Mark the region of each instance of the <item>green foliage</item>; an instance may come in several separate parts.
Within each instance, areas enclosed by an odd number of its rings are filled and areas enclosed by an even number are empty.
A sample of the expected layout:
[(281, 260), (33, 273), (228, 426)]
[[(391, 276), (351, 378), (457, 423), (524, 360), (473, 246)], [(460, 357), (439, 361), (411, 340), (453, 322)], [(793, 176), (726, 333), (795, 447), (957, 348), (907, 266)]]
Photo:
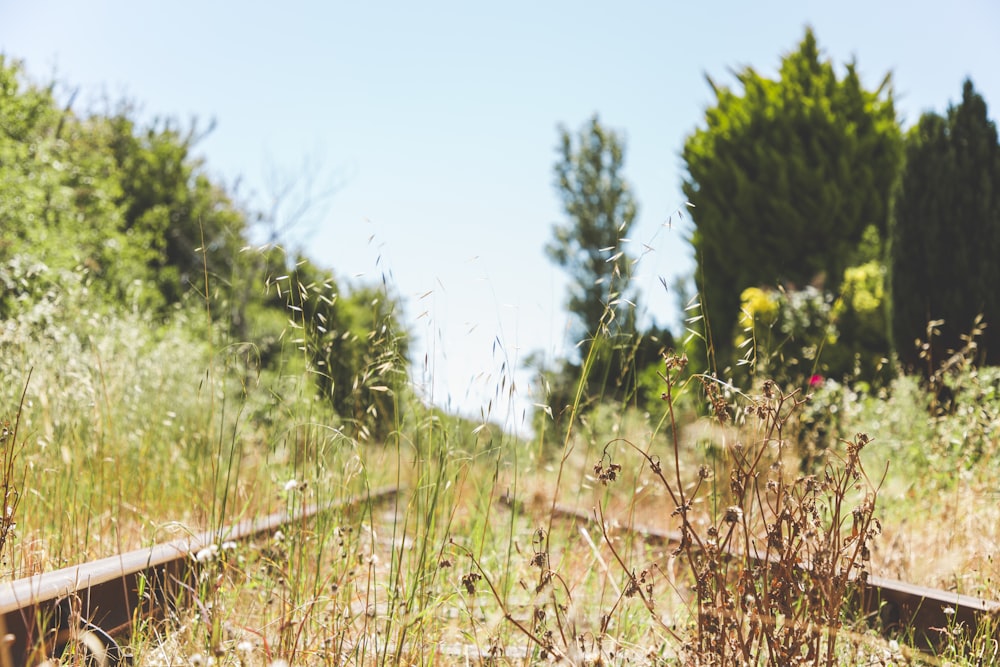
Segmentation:
[(740, 365), (747, 366), (748, 371), (758, 376), (772, 379), (781, 387), (805, 386), (813, 375), (829, 372), (829, 366), (825, 363), (827, 346), (836, 343), (838, 334), (834, 319), (834, 299), (832, 295), (810, 285), (800, 291), (765, 291), (758, 288), (749, 288), (743, 291), (740, 323), (744, 330), (735, 338), (736, 348), (745, 351)]
[(674, 347), (674, 338), (668, 330), (653, 327), (644, 332), (594, 338), (588, 346), (588, 356), (580, 363), (564, 359), (554, 369), (540, 369), (542, 388), (548, 410), (538, 411), (535, 416), (535, 429), (547, 439), (557, 440), (564, 436), (571, 424), (571, 417), (585, 415), (600, 405), (613, 402), (649, 411), (658, 404), (662, 384), (654, 369), (662, 368), (664, 354)]
[[(120, 213), (115, 202), (120, 193), (108, 155), (92, 149), (92, 138), (87, 124), (79, 122), (69, 111), (61, 112), (56, 105), (51, 90), (21, 85), (22, 67), (0, 56), (0, 226), (4, 231), (0, 244), (0, 262), (21, 255), (31, 255), (58, 271), (83, 267), (87, 272), (102, 276), (101, 288), (115, 294), (123, 294), (128, 286), (128, 267), (122, 267), (121, 250), (124, 244)], [(0, 316), (8, 314), (13, 296), (8, 293), (0, 305)]]
[(670, 332), (653, 327), (644, 333), (638, 330), (635, 313), (636, 295), (630, 293), (629, 284), (634, 260), (622, 245), (637, 216), (637, 204), (622, 174), (625, 150), (624, 138), (602, 126), (596, 114), (575, 138), (564, 128), (560, 129), (559, 159), (555, 165), (556, 184), (569, 221), (553, 228), (554, 239), (545, 248), (551, 259), (568, 271), (571, 281), (568, 309), (577, 321), (573, 336), (580, 336), (582, 361), (561, 360), (556, 368), (540, 369), (548, 410), (536, 413), (536, 429), (559, 440), (568, 430), (571, 415), (580, 415), (609, 400), (641, 406), (647, 402), (647, 386), (639, 381), (640, 374), (649, 366), (662, 362), (662, 353), (673, 345)]
[[(351, 421), (364, 434), (382, 438), (395, 427), (395, 399), (405, 384), (407, 371), (405, 333), (398, 324), (396, 298), (363, 286), (341, 293), (330, 273), (299, 257), (291, 265), (281, 248), (250, 249), (248, 216), (207, 173), (194, 152), (199, 136), (195, 123), (185, 131), (169, 120), (141, 126), (128, 104), (111, 114), (83, 116), (58, 108), (51, 89), (25, 84), (21, 65), (0, 58), (0, 224), (5, 232), (0, 240), (0, 320), (20, 321), (49, 317), (53, 309), (38, 307), (73, 293), (91, 301), (87, 310), (113, 315), (122, 304), (169, 326), (183, 311), (190, 333), (249, 356), (264, 370), (286, 375), (314, 369), (315, 386), (342, 419)], [(290, 329), (301, 329), (302, 336), (286, 335)]]
[[(969, 332), (977, 315), (982, 314), (987, 325), (983, 340), (983, 362), (994, 364), (1000, 362), (1000, 268), (1000, 150), (996, 125), (988, 119), (985, 101), (976, 93), (970, 80), (965, 82), (961, 104), (950, 108), (946, 118), (934, 113), (925, 113), (907, 136), (905, 168), (893, 215), (890, 249), (890, 268), (892, 292), (892, 335), (896, 352), (905, 366), (928, 371), (914, 342), (918, 338), (930, 343), (932, 359), (944, 360), (946, 351), (963, 346), (962, 335)], [(927, 325), (930, 320), (943, 320), (933, 341), (926, 341)]]
[(364, 439), (384, 440), (397, 430), (402, 417), (400, 408), (406, 397), (408, 344), (405, 330), (400, 322), (397, 301), (380, 289), (364, 287), (349, 292), (341, 292), (331, 272), (320, 269), (307, 260), (300, 258), (291, 273), (274, 283), (276, 293), (280, 294), (284, 284), (295, 327), (302, 329), (310, 369), (314, 376), (319, 394), (352, 428), (352, 434)]
[(763, 290), (754, 286), (742, 292), (739, 322), (740, 330), (733, 343), (743, 356), (738, 365), (757, 376), (770, 378), (783, 387), (805, 387), (816, 380), (816, 376), (878, 384), (886, 380), (886, 336), (884, 279), (885, 269), (879, 262), (874, 260), (845, 270), (839, 295), (811, 286), (797, 290)]
[(572, 135), (564, 128), (560, 128), (559, 160), (555, 166), (558, 190), (569, 221), (554, 228), (554, 238), (545, 249), (554, 262), (566, 269), (572, 281), (568, 309), (577, 319), (581, 338), (598, 335), (605, 327), (622, 330), (622, 321), (619, 316), (627, 293), (632, 259), (619, 244), (627, 236), (637, 214), (637, 205), (628, 184), (621, 175), (625, 152), (624, 140), (616, 132), (603, 128), (596, 114), (579, 134), (575, 146)]
[[(879, 426), (880, 460), (891, 459), (894, 473), (891, 477), (896, 483), (906, 486), (918, 484), (947, 489), (972, 484), (972, 478), (995, 490), (1000, 471), (991, 463), (1000, 452), (1000, 369), (995, 367), (977, 368), (971, 364), (963, 363), (950, 368), (941, 378), (950, 398), (946, 410), (933, 410), (934, 397), (929, 395), (918, 376), (899, 375), (877, 390), (865, 391), (863, 386), (852, 386), (828, 378), (810, 389), (810, 400), (806, 405), (794, 435), (799, 445), (814, 454), (841, 439), (849, 438), (865, 423)], [(936, 503), (934, 493), (920, 499)]]
[(118, 203), (123, 211), (123, 229), (131, 244), (149, 250), (143, 259), (156, 287), (155, 295), (166, 305), (178, 302), (191, 287), (203, 289), (206, 269), (212, 282), (226, 285), (239, 270), (240, 249), (246, 245), (246, 217), (231, 201), (226, 193), (204, 174), (202, 162), (191, 154), (198, 137), (196, 125), (183, 132), (170, 121), (158, 122), (144, 129), (139, 129), (127, 108), (107, 119), (102, 119), (100, 131), (107, 136), (108, 147), (113, 155), (122, 190)]
[(809, 29), (797, 50), (783, 57), (778, 80), (767, 79), (748, 66), (736, 74), (742, 94), (709, 80), (717, 100), (706, 112), (706, 124), (687, 137), (682, 153), (689, 173), (683, 185), (696, 227), (691, 239), (697, 262), (696, 276), (709, 336), (713, 333), (718, 365), (722, 367), (732, 362), (730, 342), (744, 288), (784, 286), (790, 290), (812, 284), (836, 293), (845, 268), (860, 262), (866, 230), (873, 228), (880, 239), (886, 230), (890, 191), (896, 178), (902, 145), (887, 76), (875, 92), (863, 89), (854, 62), (847, 65), (845, 75), (839, 79), (830, 60), (822, 61), (813, 32)]
[[(858, 379), (870, 381), (881, 378), (883, 368), (888, 370), (885, 363), (889, 358), (887, 311), (886, 268), (881, 261), (872, 260), (864, 264), (846, 269), (841, 286), (840, 297), (834, 310), (841, 336), (838, 346), (844, 356), (854, 357), (854, 376)], [(839, 377), (847, 374), (843, 371)]]
[(167, 122), (140, 129), (127, 106), (112, 116), (93, 115), (82, 119), (69, 109), (59, 110), (50, 90), (22, 84), (21, 65), (0, 60), (0, 219), (6, 232), (0, 246), (0, 259), (19, 255), (44, 256), (45, 264), (58, 271), (82, 267), (94, 276), (93, 288), (110, 300), (123, 300), (162, 313), (182, 300), (193, 286), (204, 292), (206, 268), (215, 288), (212, 295), (222, 301), (231, 296), (225, 288), (242, 269), (240, 249), (246, 245), (246, 217), (205, 174), (200, 161), (191, 155), (196, 138), (194, 128), (184, 134)]

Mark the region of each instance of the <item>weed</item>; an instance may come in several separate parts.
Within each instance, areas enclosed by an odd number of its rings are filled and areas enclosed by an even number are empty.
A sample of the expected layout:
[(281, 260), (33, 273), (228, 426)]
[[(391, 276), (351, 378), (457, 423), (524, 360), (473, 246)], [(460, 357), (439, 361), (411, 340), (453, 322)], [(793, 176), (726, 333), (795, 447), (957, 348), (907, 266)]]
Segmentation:
[[(773, 382), (764, 381), (760, 395), (734, 406), (727, 397), (731, 390), (709, 376), (698, 376), (718, 423), (737, 422), (737, 440), (723, 443), (729, 469), (721, 476), (703, 463), (691, 479), (682, 463), (680, 438), (673, 437), (672, 465), (666, 467), (658, 454), (630, 445), (672, 500), (681, 535), (673, 555), (683, 560), (689, 569), (694, 621), (690, 636), (684, 639), (683, 651), (690, 664), (722, 665), (769, 664), (835, 664), (838, 659), (836, 647), (846, 601), (868, 576), (872, 541), (882, 529), (874, 514), (876, 496), (884, 478), (874, 483), (866, 474), (860, 455), (871, 439), (863, 433), (827, 452), (823, 469), (816, 475), (795, 475), (788, 473), (786, 426), (805, 401), (796, 391), (783, 394)], [(626, 597), (638, 596), (651, 612), (654, 608), (652, 568), (634, 568), (615, 552), (616, 559), (627, 576)], [(668, 413), (673, 421), (673, 400), (686, 358), (667, 355), (663, 378)], [(619, 464), (603, 460), (594, 468), (602, 482), (614, 483), (621, 469)]]
[(981, 314), (976, 316), (969, 333), (960, 335), (963, 346), (956, 350), (949, 350), (944, 360), (935, 359), (933, 354), (934, 339), (940, 335), (940, 327), (944, 324), (944, 320), (932, 320), (927, 323), (925, 340), (917, 340), (918, 357), (925, 363), (925, 377), (931, 400), (931, 409), (938, 414), (947, 413), (953, 406), (953, 392), (949, 381), (960, 377), (975, 367), (976, 359), (979, 355), (979, 343), (977, 339), (981, 338), (987, 326)]
[(9, 540), (17, 524), (18, 509), (25, 484), (26, 471), (18, 471), (18, 465), (25, 445), (23, 440), (18, 439), (20, 423), (31, 375), (29, 370), (13, 424), (7, 419), (0, 420), (0, 447), (3, 451), (0, 455), (0, 494), (2, 494), (2, 505), (0, 505), (0, 557), (6, 566), (6, 556)]
[[(762, 381), (750, 396), (713, 376), (693, 373), (684, 355), (669, 355), (642, 379), (645, 394), (662, 394), (661, 414), (607, 401), (582, 411), (602, 379), (574, 384), (560, 450), (516, 439), (492, 424), (470, 423), (420, 403), (400, 377), (405, 346), (397, 346), (390, 316), (368, 300), (344, 310), (333, 285), (290, 274), (269, 284), (289, 300), (287, 329), (272, 344), (296, 346), (296, 358), (231, 340), (185, 309), (164, 323), (134, 311), (96, 310), (87, 305), (86, 285), (64, 277), (65, 292), (43, 296), (0, 332), (0, 372), (37, 365), (17, 414), (7, 431), (5, 454), (16, 512), (18, 549), (4, 545), (21, 573), (145, 544), (185, 524), (219, 526), (237, 516), (325, 503), (389, 481), (408, 488), (392, 505), (332, 514), (294, 525), (258, 544), (206, 552), (194, 613), (172, 618), (169, 638), (156, 623), (137, 622), (133, 653), (146, 664), (369, 664), (481, 662), (492, 664), (540, 662), (690, 664), (831, 664), (869, 654), (846, 626), (846, 602), (872, 569), (913, 581), (924, 576), (973, 595), (995, 590), (997, 527), (990, 504), (1000, 484), (988, 462), (997, 451), (998, 373), (957, 363), (941, 379), (953, 395), (950, 408), (927, 420), (927, 397), (910, 377), (871, 391), (827, 380), (810, 388), (814, 398)], [(990, 630), (950, 634), (942, 655), (955, 661), (962, 652), (991, 661)], [(807, 419), (813, 424), (815, 465), (802, 466), (795, 444)], [(677, 531), (673, 543), (638, 537), (640, 521)], [(892, 457), (894, 476), (872, 480), (865, 471)], [(340, 351), (356, 355), (358, 372), (344, 375), (336, 365)], [(561, 509), (568, 500), (590, 520), (567, 520)], [(876, 496), (888, 526), (883, 540), (874, 513)], [(287, 365), (267, 368), (262, 360), (268, 354), (287, 357)], [(927, 517), (942, 528), (932, 535), (913, 516)], [(32, 433), (41, 451), (25, 450), (23, 433)], [(876, 445), (859, 433), (868, 423), (880, 437)], [(342, 414), (333, 408), (339, 400), (358, 401)], [(579, 372), (593, 373), (595, 359), (585, 358)], [(318, 330), (340, 318), (335, 332)]]

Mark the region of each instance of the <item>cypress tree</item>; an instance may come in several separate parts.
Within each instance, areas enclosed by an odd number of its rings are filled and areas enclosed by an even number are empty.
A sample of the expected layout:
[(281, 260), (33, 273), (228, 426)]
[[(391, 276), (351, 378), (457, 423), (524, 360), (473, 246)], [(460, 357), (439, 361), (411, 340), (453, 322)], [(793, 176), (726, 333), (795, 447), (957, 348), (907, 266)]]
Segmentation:
[(992, 364), (1000, 363), (1000, 163), (1000, 147), (995, 123), (988, 118), (986, 104), (969, 79), (965, 81), (960, 105), (950, 107), (946, 117), (926, 112), (906, 137), (906, 165), (894, 208), (890, 245), (891, 325), (895, 351), (905, 367), (927, 369), (914, 343), (918, 338), (926, 342), (928, 321), (943, 320), (931, 344), (932, 359), (943, 360), (948, 350), (958, 349), (963, 343), (961, 336), (969, 333), (978, 314), (988, 324), (980, 343), (981, 361)]

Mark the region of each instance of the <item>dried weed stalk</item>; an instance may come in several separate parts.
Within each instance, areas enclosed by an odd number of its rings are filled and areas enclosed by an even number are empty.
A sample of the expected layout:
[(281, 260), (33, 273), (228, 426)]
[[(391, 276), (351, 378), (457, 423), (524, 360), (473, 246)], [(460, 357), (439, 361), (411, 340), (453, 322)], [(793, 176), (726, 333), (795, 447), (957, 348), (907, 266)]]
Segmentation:
[[(646, 657), (659, 661), (680, 653), (685, 665), (835, 665), (842, 656), (837, 654), (838, 634), (845, 618), (844, 607), (868, 577), (871, 542), (882, 530), (874, 511), (881, 480), (873, 484), (859, 456), (871, 439), (863, 433), (826, 450), (824, 465), (817, 474), (802, 475), (795, 460), (786, 465), (786, 426), (806, 401), (796, 390), (785, 394), (771, 381), (763, 383), (760, 396), (732, 402), (729, 388), (708, 376), (699, 376), (715, 419), (734, 424), (739, 437), (716, 448), (725, 453), (724, 473), (708, 465), (692, 466), (682, 454), (674, 398), (688, 359), (670, 355), (661, 374), (673, 443), (669, 457), (616, 438), (637, 452), (675, 507), (672, 516), (680, 526), (674, 555), (690, 575), (675, 577), (657, 563), (637, 567), (608, 531), (601, 506), (596, 510), (604, 541), (625, 580), (611, 608), (601, 615), (599, 626), (584, 637), (567, 611), (573, 604), (572, 588), (550, 565), (545, 531), (536, 532), (529, 564), (539, 572), (536, 584), (521, 583), (531, 600), (529, 615), (516, 614), (481, 563), (466, 549), (453, 544), (473, 564), (461, 583), (471, 597), (484, 585), (508, 624), (527, 640), (537, 658), (576, 663), (616, 659), (613, 623), (630, 599), (642, 604), (665, 644)], [(656, 608), (660, 578), (690, 602), (691, 624), (685, 628), (674, 627)], [(610, 443), (593, 469), (595, 478), (607, 486), (624, 480), (621, 464), (612, 460)]]
[(691, 573), (695, 624), (683, 648), (689, 665), (801, 664), (835, 665), (837, 639), (845, 600), (867, 579), (871, 542), (882, 529), (873, 512), (879, 487), (866, 474), (859, 455), (871, 439), (864, 433), (828, 452), (822, 471), (814, 475), (794, 475), (785, 467), (783, 430), (793, 414), (806, 400), (795, 391), (783, 394), (773, 382), (765, 382), (759, 395), (738, 411), (733, 409), (715, 378), (700, 377), (717, 419), (738, 421), (740, 440), (726, 444), (729, 474), (716, 476), (707, 466), (700, 466), (694, 480), (687, 480), (681, 461), (677, 424), (674, 420), (674, 393), (687, 359), (668, 355), (663, 380), (673, 435), (673, 466), (664, 466), (659, 457), (636, 447), (675, 504), (682, 539), (674, 554), (687, 563)]

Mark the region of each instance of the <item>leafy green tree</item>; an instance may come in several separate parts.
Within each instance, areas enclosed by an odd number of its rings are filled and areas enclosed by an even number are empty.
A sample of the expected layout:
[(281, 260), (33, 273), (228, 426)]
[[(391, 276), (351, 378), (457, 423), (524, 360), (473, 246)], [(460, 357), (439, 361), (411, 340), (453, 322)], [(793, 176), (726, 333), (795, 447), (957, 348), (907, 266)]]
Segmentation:
[(962, 347), (961, 335), (970, 333), (976, 316), (982, 314), (987, 327), (980, 342), (985, 363), (1000, 364), (1000, 210), (1000, 147), (996, 125), (987, 116), (987, 105), (969, 80), (965, 81), (960, 105), (950, 107), (945, 118), (935, 113), (925, 113), (907, 135), (905, 168), (894, 208), (890, 241), (891, 326), (896, 352), (905, 366), (927, 370), (914, 343), (917, 338), (925, 341), (929, 321), (944, 320), (930, 345), (931, 358), (944, 362), (946, 351)]
[(58, 122), (58, 114), (50, 92), (33, 88), (22, 90), (20, 63), (8, 61), (5, 56), (0, 55), (0, 223), (4, 232), (0, 240), (0, 258), (9, 257), (34, 240), (33, 236), (45, 218), (46, 205), (51, 189), (45, 179), (40, 178), (43, 165), (42, 147), (36, 139), (41, 135), (52, 135)]
[(625, 155), (624, 140), (617, 133), (602, 126), (596, 114), (580, 132), (575, 143), (568, 130), (560, 127), (559, 159), (555, 166), (556, 183), (568, 220), (553, 227), (554, 239), (545, 247), (549, 257), (568, 272), (572, 281), (568, 303), (568, 311), (575, 316), (580, 337), (596, 336), (607, 326), (621, 330), (623, 298), (627, 291), (632, 259), (620, 246), (621, 240), (627, 236), (637, 215), (637, 205), (628, 184), (621, 173)]
[[(56, 103), (52, 89), (27, 84), (20, 64), (0, 58), (0, 252), (0, 320), (29, 313), (33, 304), (72, 293), (85, 296), (91, 309), (140, 308), (167, 324), (178, 310), (209, 307), (213, 333), (223, 333), (232, 350), (248, 351), (264, 370), (313, 372), (317, 392), (346, 421), (356, 425), (358, 434), (377, 439), (385, 438), (400, 418), (396, 411), (407, 381), (407, 350), (405, 332), (399, 324), (397, 299), (365, 285), (342, 292), (330, 272), (299, 256), (290, 260), (280, 248), (251, 249), (246, 214), (208, 174), (193, 152), (199, 136), (194, 125), (185, 132), (169, 121), (140, 126), (127, 105), (115, 113), (80, 116)], [(192, 338), (205, 340), (204, 317), (186, 318), (181, 314), (177, 320), (196, 330)]]
[(846, 268), (866, 260), (861, 244), (867, 230), (873, 230), (875, 239), (885, 238), (890, 195), (899, 169), (901, 141), (888, 75), (874, 92), (863, 88), (854, 63), (848, 63), (844, 77), (839, 79), (830, 60), (821, 60), (814, 33), (808, 29), (797, 50), (782, 58), (778, 80), (768, 79), (748, 67), (735, 74), (743, 92), (735, 92), (708, 79), (717, 100), (706, 112), (706, 124), (687, 137), (682, 153), (688, 173), (683, 185), (695, 227), (691, 240), (696, 256), (696, 279), (708, 325), (704, 332), (714, 345), (719, 367), (733, 362), (732, 342), (739, 312), (740, 296), (745, 288), (783, 286), (788, 290), (813, 284), (836, 294)]
[(602, 126), (595, 114), (575, 137), (560, 127), (559, 157), (554, 170), (567, 221), (554, 227), (552, 241), (545, 247), (550, 258), (567, 271), (571, 279), (568, 309), (575, 319), (573, 335), (585, 343), (579, 347), (581, 360), (561, 359), (554, 368), (542, 369), (542, 384), (551, 411), (537, 414), (538, 421), (550, 414), (553, 421), (535, 424), (555, 436), (560, 437), (579, 394), (578, 415), (602, 403), (615, 402), (645, 406), (648, 387), (639, 377), (649, 365), (662, 362), (662, 352), (673, 344), (670, 333), (655, 326), (640, 332), (634, 304), (639, 300), (629, 286), (634, 259), (622, 245), (636, 219), (638, 206), (623, 173), (626, 143), (619, 134)]
[(107, 141), (118, 170), (122, 190), (119, 202), (123, 209), (123, 229), (133, 244), (149, 249), (147, 265), (164, 305), (176, 304), (191, 287), (203, 289), (206, 268), (212, 281), (223, 286), (238, 270), (241, 249), (246, 245), (246, 214), (235, 206), (223, 189), (213, 182), (204, 171), (202, 161), (192, 154), (200, 134), (195, 125), (183, 132), (170, 121), (157, 122), (147, 128), (139, 128), (127, 106), (106, 120)]
[[(55, 102), (51, 87), (43, 88), (25, 83), (21, 64), (0, 57), (0, 229), (0, 264), (43, 262), (53, 277), (66, 270), (87, 272), (96, 295), (122, 296), (134, 279), (121, 226), (122, 218), (117, 202), (121, 191), (110, 155), (96, 146), (91, 122), (79, 120), (69, 109), (60, 109)], [(15, 299), (27, 296), (31, 285), (22, 285), (17, 289), (9, 288), (0, 305), (0, 316), (9, 314)]]
[(179, 302), (193, 285), (203, 290), (205, 264), (220, 295), (236, 274), (246, 240), (246, 216), (204, 172), (201, 163), (190, 154), (197, 138), (194, 129), (183, 134), (170, 122), (139, 129), (127, 107), (115, 115), (94, 114), (80, 119), (70, 108), (59, 109), (50, 87), (26, 86), (21, 65), (0, 59), (0, 215), (5, 234), (0, 244), (0, 260), (22, 253), (44, 261), (51, 269), (87, 270), (97, 289), (116, 299), (159, 310)]

